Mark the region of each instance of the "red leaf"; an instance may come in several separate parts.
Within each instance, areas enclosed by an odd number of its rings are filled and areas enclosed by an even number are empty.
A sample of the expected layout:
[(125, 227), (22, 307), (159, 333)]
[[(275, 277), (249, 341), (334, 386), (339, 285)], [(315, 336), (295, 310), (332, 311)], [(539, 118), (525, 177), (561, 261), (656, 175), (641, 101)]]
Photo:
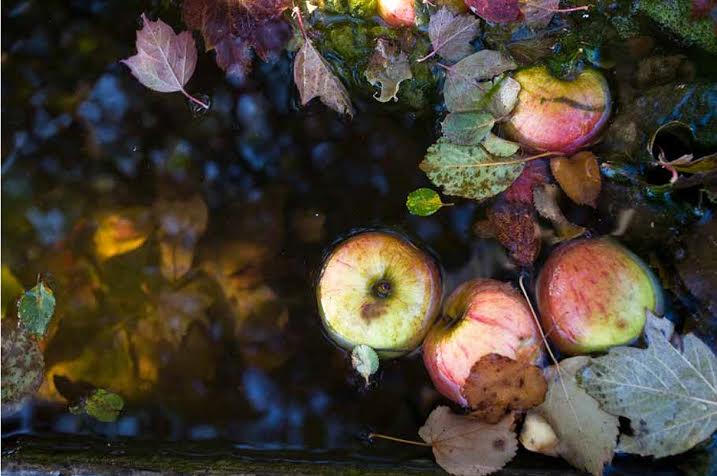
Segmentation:
[(495, 23), (506, 23), (518, 20), (521, 14), (519, 6), (519, 0), (465, 0), (466, 5), (477, 15), (487, 21)]
[(216, 62), (219, 67), (226, 72), (227, 76), (231, 77), (242, 78), (250, 72), (252, 63), (253, 56), (251, 48), (243, 39), (227, 37), (215, 46), (216, 56)]
[(535, 160), (528, 163), (521, 174), (503, 194), (503, 196), (507, 201), (531, 205), (533, 204), (533, 188), (537, 185), (549, 182), (549, 172), (546, 160)]
[(499, 200), (488, 211), (488, 218), (498, 240), (509, 252), (511, 257), (519, 264), (525, 266), (530, 266), (537, 257), (540, 250), (540, 237), (534, 209), (531, 205), (527, 205)]

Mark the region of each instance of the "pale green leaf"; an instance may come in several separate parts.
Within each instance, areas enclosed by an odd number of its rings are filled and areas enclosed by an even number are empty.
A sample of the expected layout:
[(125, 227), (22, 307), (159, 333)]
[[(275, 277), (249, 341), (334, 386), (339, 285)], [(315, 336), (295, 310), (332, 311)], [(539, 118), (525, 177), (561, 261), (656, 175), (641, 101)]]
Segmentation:
[(373, 96), (380, 102), (387, 102), (391, 100), (398, 100), (397, 94), (399, 90), (400, 82), (413, 78), (407, 55), (387, 40), (383, 39), (378, 39), (376, 47), (365, 72), (365, 76), (371, 85), (376, 86), (380, 85), (381, 91)]
[(437, 211), (442, 207), (446, 205), (442, 202), (438, 193), (430, 188), (420, 188), (411, 192), (407, 197), (406, 206), (411, 214), (419, 216), (427, 216), (431, 215)]
[(519, 94), (521, 89), (520, 83), (511, 77), (506, 76), (493, 81), (493, 86), (487, 95), (488, 99), (488, 111), (495, 116), (496, 120), (507, 117), (512, 111), (517, 103)]
[(520, 148), (519, 144), (501, 138), (491, 133), (488, 133), (481, 143), (490, 154), (500, 157), (510, 157), (516, 154)]
[(84, 413), (102, 422), (112, 422), (116, 420), (124, 406), (124, 401), (120, 395), (108, 391), (104, 389), (94, 389), (88, 396), (84, 398), (76, 405), (70, 406), (70, 411), (74, 414), (80, 414)]
[(367, 345), (361, 344), (354, 347), (351, 354), (352, 366), (365, 380), (368, 386), (369, 381), (369, 377), (377, 371), (379, 367), (379, 358), (374, 349)]
[(20, 321), (29, 332), (37, 336), (44, 336), (55, 309), (55, 298), (52, 290), (41, 281), (35, 287), (25, 292), (18, 302), (18, 317)]
[(495, 87), (495, 92), (500, 86), (488, 81), (508, 70), (516, 69), (517, 65), (510, 59), (499, 52), (491, 50), (482, 50), (465, 58), (449, 68), (443, 90), (445, 103), (448, 110), (452, 112), (462, 112), (485, 109), (489, 103), (485, 96)]
[(442, 123), (442, 127), (443, 137), (453, 144), (468, 145), (477, 145), (489, 134), (495, 123), (494, 117), (490, 114), (482, 112), (463, 112), (461, 113), (449, 113)]

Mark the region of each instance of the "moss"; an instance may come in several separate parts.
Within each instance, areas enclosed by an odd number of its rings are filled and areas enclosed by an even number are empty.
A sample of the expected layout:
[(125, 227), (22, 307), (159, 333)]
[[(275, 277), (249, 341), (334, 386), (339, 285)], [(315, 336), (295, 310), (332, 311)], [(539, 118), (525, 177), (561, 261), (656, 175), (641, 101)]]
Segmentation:
[(325, 0), (319, 4), (320, 8), (330, 13), (344, 14), (362, 18), (369, 18), (377, 14), (377, 0)]
[(694, 19), (691, 14), (691, 0), (641, 0), (636, 8), (651, 19), (677, 37), (687, 46), (696, 46), (717, 55), (717, 38), (714, 25), (710, 18), (698, 20)]

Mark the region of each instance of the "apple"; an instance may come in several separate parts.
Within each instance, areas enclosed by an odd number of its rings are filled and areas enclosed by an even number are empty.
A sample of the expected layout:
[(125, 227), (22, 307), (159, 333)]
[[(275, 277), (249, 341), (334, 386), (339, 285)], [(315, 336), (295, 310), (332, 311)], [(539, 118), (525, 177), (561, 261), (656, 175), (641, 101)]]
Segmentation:
[(413, 0), (378, 0), (377, 4), (379, 16), (391, 27), (413, 27), (416, 23), (416, 18)]
[(462, 389), (474, 364), (484, 356), (492, 353), (530, 364), (538, 363), (542, 356), (542, 343), (538, 327), (525, 300), (511, 284), (489, 279), (474, 279), (459, 286), (446, 300), (444, 314), (448, 321), (436, 322), (423, 343), (424, 364), (436, 388), (442, 395), (463, 406), (468, 404), (462, 393)]
[(442, 277), (440, 268), (433, 258), (402, 235), (387, 231), (366, 231), (354, 235), (341, 242), (332, 250), (323, 263), (316, 291), (319, 312), (324, 326), (329, 335), (339, 346), (348, 349), (364, 344), (374, 349), (380, 358), (389, 358), (401, 356), (415, 349), (419, 346), (439, 312), (442, 298)]
[(614, 346), (630, 343), (641, 334), (646, 320), (646, 309), (658, 315), (662, 313), (663, 303), (662, 291), (658, 281), (648, 267), (640, 258), (611, 238), (577, 239), (562, 245), (551, 254), (539, 273), (536, 292), (542, 327), (549, 338), (562, 352), (572, 355), (603, 351)]
[(583, 147), (594, 143), (608, 121), (611, 111), (611, 97), (609, 87), (604, 77), (599, 71), (592, 69), (585, 69), (572, 81), (561, 80), (553, 76), (546, 66), (534, 66), (517, 72), (514, 77), (521, 85), (518, 101), (510, 118), (506, 123), (505, 130), (508, 136), (528, 149), (539, 152), (546, 151), (571, 154)]

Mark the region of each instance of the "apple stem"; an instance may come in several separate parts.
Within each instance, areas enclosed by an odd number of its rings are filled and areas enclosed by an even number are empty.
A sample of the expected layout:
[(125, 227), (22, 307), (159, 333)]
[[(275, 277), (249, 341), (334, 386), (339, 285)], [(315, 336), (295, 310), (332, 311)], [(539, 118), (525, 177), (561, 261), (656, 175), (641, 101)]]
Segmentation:
[(367, 438), (371, 439), (378, 438), (400, 443), (418, 446), (427, 447), (431, 447), (431, 445), (427, 443), (413, 440), (409, 440), (395, 437), (378, 433), (370, 433)]

